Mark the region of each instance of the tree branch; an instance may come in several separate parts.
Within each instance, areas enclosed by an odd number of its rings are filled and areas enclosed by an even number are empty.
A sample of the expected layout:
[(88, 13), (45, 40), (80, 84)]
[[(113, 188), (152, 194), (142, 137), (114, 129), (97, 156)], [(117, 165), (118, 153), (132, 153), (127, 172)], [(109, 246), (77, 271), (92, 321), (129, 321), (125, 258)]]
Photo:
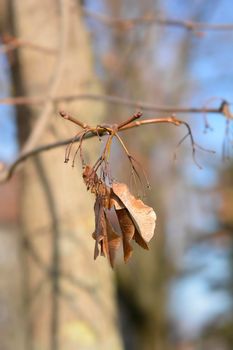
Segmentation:
[[(41, 146), (28, 151), (21, 155), (7, 168), (3, 169), (0, 173), (0, 183), (8, 181), (12, 176), (20, 164), (27, 160), (29, 158), (43, 152), (66, 145), (72, 142), (79, 142), (81, 138), (88, 139), (97, 136), (99, 137), (100, 135), (97, 128), (95, 132), (93, 127), (90, 132), (85, 133), (84, 137), (80, 136), (75, 139), (71, 138), (57, 142), (52, 143)], [(124, 125), (118, 130), (119, 132), (144, 125), (152, 124), (165, 123), (172, 124), (178, 126), (188, 123), (186, 123), (177, 119), (173, 116), (167, 116), (169, 117), (154, 118), (137, 121), (134, 121), (128, 124)], [(101, 131), (101, 136), (107, 134), (107, 131)]]
[(84, 7), (83, 11), (85, 15), (94, 19), (106, 25), (114, 27), (119, 29), (128, 30), (138, 25), (153, 25), (174, 27), (178, 27), (183, 28), (187, 30), (194, 31), (220, 31), (233, 30), (233, 23), (225, 24), (224, 23), (212, 24), (201, 22), (197, 22), (190, 20), (185, 20), (173, 18), (167, 18), (163, 16), (150, 14), (139, 17), (131, 18), (125, 19), (127, 18), (119, 18), (113, 17), (89, 10)]
[(216, 108), (198, 107), (187, 107), (173, 106), (157, 105), (141, 101), (137, 101), (119, 96), (110, 95), (86, 93), (81, 94), (53, 96), (45, 97), (47, 96), (34, 96), (28, 97), (22, 96), (16, 97), (0, 98), (0, 104), (13, 105), (19, 106), (20, 105), (38, 105), (42, 104), (46, 101), (55, 102), (63, 101), (84, 100), (92, 100), (96, 102), (102, 102), (130, 107), (140, 110), (144, 111), (148, 111), (162, 113), (213, 113), (222, 114), (222, 110), (221, 105)]
[(18, 48), (29, 48), (36, 51), (43, 53), (41, 54), (46, 54), (53, 55), (57, 53), (57, 50), (41, 45), (31, 41), (20, 38), (9, 36), (5, 37), (3, 37), (3, 43), (5, 44), (0, 45), (0, 52), (6, 53), (10, 51), (14, 50)]

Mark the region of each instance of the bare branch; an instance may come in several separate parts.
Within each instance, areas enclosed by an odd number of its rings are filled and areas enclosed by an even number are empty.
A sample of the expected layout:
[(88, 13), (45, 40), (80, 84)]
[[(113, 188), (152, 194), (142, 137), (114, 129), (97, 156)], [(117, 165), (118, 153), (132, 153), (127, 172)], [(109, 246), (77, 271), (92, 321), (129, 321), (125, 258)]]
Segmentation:
[(53, 96), (34, 96), (28, 97), (22, 96), (16, 97), (0, 98), (0, 104), (13, 105), (39, 105), (44, 103), (47, 101), (54, 102), (65, 101), (69, 102), (75, 100), (92, 100), (98, 102), (103, 102), (111, 104), (115, 104), (134, 108), (143, 111), (148, 111), (162, 113), (200, 113), (213, 113), (222, 114), (221, 104), (218, 108), (196, 107), (168, 106), (162, 105), (157, 105), (141, 101), (137, 101), (118, 96), (113, 95), (95, 94), (87, 94), (82, 94), (67, 95)]
[[(0, 183), (5, 182), (10, 179), (18, 166), (26, 160), (31, 157), (43, 152), (69, 144), (76, 142), (78, 142), (82, 139), (88, 139), (97, 136), (99, 137), (99, 133), (98, 128), (90, 128), (90, 130), (85, 131), (85, 134), (79, 136), (75, 139), (71, 138), (61, 141), (41, 146), (28, 151), (18, 157), (9, 167), (4, 169), (0, 173)], [(121, 127), (122, 128), (118, 130), (119, 132), (144, 125), (164, 123), (172, 124), (176, 126), (185, 125), (189, 131), (191, 130), (187, 123), (183, 121), (177, 119), (173, 116), (169, 116), (167, 117), (155, 118), (137, 121), (134, 121)], [(103, 128), (103, 132), (102, 130), (100, 135), (109, 134), (108, 129), (104, 130)], [(194, 142), (191, 136), (192, 145), (197, 146)], [(189, 134), (190, 136), (190, 131)], [(195, 149), (194, 152), (195, 154)]]
[(143, 189), (143, 184), (141, 180), (140, 176), (136, 168), (135, 167), (134, 162), (137, 164), (142, 171), (144, 177), (146, 182), (146, 187), (149, 188), (150, 188), (150, 186), (148, 178), (145, 172), (143, 167), (140, 163), (140, 162), (135, 159), (129, 152), (122, 139), (118, 134), (117, 132), (115, 135), (121, 145), (127, 156), (131, 166), (131, 173), (134, 177), (134, 173), (135, 174), (139, 181)]
[(220, 31), (233, 30), (233, 23), (226, 24), (224, 23), (213, 24), (200, 22), (196, 22), (191, 20), (185, 20), (173, 18), (167, 18), (163, 16), (159, 15), (148, 14), (140, 17), (130, 18), (119, 18), (113, 17), (89, 10), (84, 8), (84, 13), (85, 15), (94, 19), (106, 25), (114, 27), (123, 30), (128, 30), (138, 25), (155, 25), (162, 26), (177, 27), (192, 31)]
[(20, 38), (15, 37), (11, 36), (7, 36), (6, 39), (4, 36), (3, 39), (4, 44), (0, 45), (0, 52), (6, 53), (10, 51), (14, 50), (18, 48), (28, 48), (39, 52), (43, 54), (53, 55), (57, 53), (57, 50), (41, 45), (31, 41)]
[(79, 126), (83, 129), (87, 129), (88, 127), (90, 130), (90, 126), (88, 126), (88, 124), (83, 123), (80, 121), (74, 118), (65, 112), (64, 111), (60, 111), (59, 113), (61, 117), (65, 119), (70, 121)]
[(137, 112), (139, 113), (135, 113), (134, 115), (124, 122), (123, 122), (118, 125), (118, 129), (120, 129), (134, 121), (140, 118), (141, 118), (142, 114), (141, 112)]
[(162, 123), (170, 123), (174, 125), (178, 126), (184, 123), (186, 123), (177, 119), (173, 116), (170, 116), (168, 117), (154, 118), (143, 120), (138, 121), (130, 123), (124, 126), (120, 129), (120, 131), (144, 125)]
[[(19, 156), (8, 168), (3, 169), (0, 173), (0, 183), (9, 180), (12, 176), (19, 164), (25, 161), (29, 158), (43, 152), (66, 145), (72, 142), (74, 138), (70, 138), (65, 140), (53, 143), (48, 144), (38, 147), (34, 148), (34, 149), (24, 153), (24, 154)], [(91, 137), (91, 135), (86, 135), (86, 139), (87, 138)], [(78, 137), (75, 141), (76, 142), (80, 141)]]

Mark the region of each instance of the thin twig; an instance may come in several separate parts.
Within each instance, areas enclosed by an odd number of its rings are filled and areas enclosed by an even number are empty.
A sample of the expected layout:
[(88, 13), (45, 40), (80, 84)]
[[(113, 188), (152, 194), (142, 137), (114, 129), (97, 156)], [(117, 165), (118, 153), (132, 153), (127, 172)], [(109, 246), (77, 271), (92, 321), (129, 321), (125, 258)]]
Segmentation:
[(70, 154), (72, 149), (72, 147), (77, 138), (79, 137), (84, 133), (86, 132), (82, 130), (83, 131), (79, 131), (73, 138), (70, 144), (67, 145), (65, 153), (65, 158), (64, 163), (68, 163), (70, 158)]
[(85, 166), (85, 162), (83, 157), (82, 148), (82, 143), (85, 137), (85, 136), (89, 131), (90, 130), (86, 130), (86, 132), (85, 130), (81, 136), (80, 134), (80, 138), (79, 145), (74, 155), (72, 163), (72, 167), (74, 167), (75, 163), (75, 160), (79, 150), (80, 153), (80, 156), (82, 164), (82, 168), (83, 167)]
[(141, 164), (130, 154), (121, 137), (120, 137), (117, 132), (116, 135), (115, 135), (125, 152), (131, 165), (132, 170), (132, 174), (134, 172), (139, 180), (140, 183), (143, 189), (143, 185), (139, 174), (133, 162), (137, 163), (141, 169), (144, 177), (146, 181), (146, 184), (147, 188), (150, 188), (150, 185), (148, 179), (144, 170)]
[(185, 20), (173, 18), (168, 18), (164, 16), (151, 14), (133, 18), (119, 18), (113, 17), (100, 13), (88, 10), (89, 9), (84, 8), (83, 11), (85, 15), (94, 19), (106, 25), (115, 27), (116, 28), (128, 30), (138, 25), (153, 25), (174, 27), (178, 27), (183, 28), (187, 30), (194, 31), (220, 31), (233, 30), (233, 23), (226, 24), (224, 23), (218, 23), (214, 24), (201, 22), (197, 22), (190, 20)]
[(140, 112), (139, 112), (135, 114), (127, 120), (126, 121), (119, 124), (118, 127), (119, 130), (125, 126), (138, 119), (142, 117), (142, 113)]
[(57, 53), (57, 50), (41, 45), (31, 41), (19, 38), (13, 37), (11, 37), (5, 41), (7, 42), (1, 45), (0, 46), (0, 52), (6, 53), (10, 51), (14, 50), (18, 48), (28, 48), (39, 52), (43, 54), (54, 55)]
[(87, 93), (81, 94), (73, 94), (56, 96), (33, 96), (29, 97), (23, 96), (3, 98), (0, 98), (0, 104), (21, 106), (19, 105), (41, 105), (47, 101), (54, 102), (65, 101), (70, 102), (74, 100), (90, 100), (98, 102), (102, 102), (130, 107), (144, 111), (148, 111), (162, 113), (209, 113), (222, 114), (222, 110), (220, 106), (216, 108), (194, 107), (170, 106), (162, 105), (158, 105), (150, 103), (146, 103), (142, 101), (137, 101), (130, 99), (114, 95), (95, 94)]
[[(34, 149), (29, 151), (24, 154), (19, 156), (9, 167), (4, 169), (0, 174), (0, 183), (5, 182), (10, 179), (18, 166), (23, 162), (29, 158), (43, 152), (69, 144), (72, 142), (80, 142), (80, 137), (75, 138), (77, 139), (71, 138), (57, 142), (49, 144), (34, 148)], [(178, 120), (173, 116), (168, 116), (170, 117), (165, 117), (148, 119), (139, 121), (132, 122), (124, 126), (119, 130), (120, 132), (126, 130), (144, 125), (164, 123), (172, 124), (178, 126), (186, 123), (182, 121)], [(85, 133), (85, 140), (96, 136), (99, 136), (99, 132), (95, 131), (94, 132), (92, 128), (89, 132)], [(109, 134), (108, 129), (102, 131), (101, 135)], [(102, 160), (101, 156), (97, 162)]]
[[(74, 138), (70, 138), (68, 139), (48, 144), (34, 148), (34, 149), (24, 153), (24, 154), (19, 156), (9, 167), (0, 172), (0, 183), (9, 180), (12, 176), (16, 169), (20, 164), (21, 163), (27, 160), (27, 159), (40, 153), (66, 145), (72, 142)], [(86, 139), (87, 138), (91, 137), (91, 133), (90, 135), (86, 135)], [(80, 141), (78, 137), (75, 141), (76, 142)]]
[(90, 126), (88, 124), (80, 122), (80, 121), (74, 118), (65, 112), (63, 111), (61, 111), (59, 112), (61, 117), (65, 119), (70, 121), (79, 126), (83, 129), (88, 129), (86, 128), (90, 129)]

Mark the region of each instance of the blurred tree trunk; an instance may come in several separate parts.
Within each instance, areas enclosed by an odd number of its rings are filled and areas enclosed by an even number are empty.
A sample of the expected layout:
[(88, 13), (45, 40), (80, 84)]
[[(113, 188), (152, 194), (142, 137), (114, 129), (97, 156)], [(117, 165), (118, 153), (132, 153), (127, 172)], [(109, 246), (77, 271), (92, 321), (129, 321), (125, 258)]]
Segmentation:
[[(64, 164), (64, 147), (49, 152), (29, 160), (23, 170), (21, 178), (22, 182), (21, 193), (21, 218), (23, 250), (22, 254), (23, 274), (25, 329), (25, 350), (34, 349), (38, 350), (109, 349), (121, 349), (122, 345), (118, 332), (113, 277), (106, 260), (102, 259), (93, 262), (93, 242), (91, 235), (93, 228), (93, 198), (85, 191), (78, 163), (73, 170), (70, 164)], [(68, 32), (61, 79), (56, 92), (60, 94), (83, 92), (99, 92), (100, 88), (95, 78), (90, 42), (82, 18), (80, 9), (74, 1), (60, 1), (65, 6), (69, 5)], [(62, 29), (59, 1), (39, 0), (9, 2), (11, 14), (12, 31), (15, 36), (26, 39), (59, 51), (60, 39)], [(18, 61), (14, 66), (15, 94), (47, 95), (57, 63), (56, 55), (23, 48), (19, 50)], [(38, 142), (44, 144), (72, 136), (76, 133), (77, 129), (64, 120), (58, 118), (58, 110), (62, 108), (90, 123), (98, 122), (104, 111), (99, 107), (94, 110), (89, 103), (72, 103), (68, 104), (58, 104), (49, 110), (49, 124)], [(25, 138), (33, 128), (41, 111), (36, 108), (20, 109), (18, 119), (20, 142), (25, 142)], [(87, 142), (85, 146), (91, 151), (91, 155), (95, 154), (95, 141)]]

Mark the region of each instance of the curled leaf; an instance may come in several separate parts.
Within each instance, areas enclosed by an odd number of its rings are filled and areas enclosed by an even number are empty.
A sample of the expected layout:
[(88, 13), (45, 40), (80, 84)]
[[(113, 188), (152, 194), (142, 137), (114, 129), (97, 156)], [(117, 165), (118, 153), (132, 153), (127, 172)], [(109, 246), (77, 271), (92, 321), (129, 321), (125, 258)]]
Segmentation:
[(108, 252), (108, 256), (111, 267), (113, 268), (117, 251), (119, 249), (121, 242), (122, 236), (119, 236), (113, 229), (107, 218), (106, 218), (107, 236)]
[(148, 250), (149, 250), (149, 248), (146, 242), (143, 238), (138, 232), (136, 228), (135, 231), (135, 233), (133, 238), (137, 244), (141, 246), (143, 249)]
[(120, 236), (122, 236), (122, 232), (118, 216), (117, 215), (116, 210), (114, 206), (113, 206), (109, 209), (105, 208), (105, 214), (108, 221), (113, 231), (117, 233)]
[(122, 233), (118, 218), (114, 208), (108, 209), (104, 207), (104, 199), (101, 195), (97, 195), (94, 207), (95, 215), (95, 230), (92, 236), (95, 240), (94, 259), (96, 259), (100, 254), (103, 256), (108, 257), (110, 263), (113, 268), (114, 264), (116, 253), (120, 246), (122, 238)]
[(130, 242), (131, 241), (133, 237), (135, 232), (135, 228), (133, 223), (126, 209), (121, 209), (117, 211), (117, 214), (122, 231), (123, 249), (124, 255), (124, 259), (126, 263), (131, 256), (132, 254), (132, 248)]
[[(144, 241), (149, 242), (151, 239), (153, 237), (156, 223), (156, 215), (153, 209), (143, 203), (141, 199), (136, 199), (130, 192), (128, 188), (125, 184), (121, 183), (113, 183), (112, 188), (114, 193), (120, 200), (128, 211), (132, 219), (136, 229), (138, 233)], [(137, 239), (139, 242), (138, 234)]]
[(92, 236), (95, 240), (94, 259), (101, 255), (107, 257), (112, 268), (114, 265), (116, 254), (122, 244), (125, 263), (131, 257), (133, 249), (131, 244), (132, 239), (143, 248), (148, 250), (148, 243), (153, 236), (155, 227), (156, 215), (152, 208), (144, 204), (140, 199), (136, 199), (130, 192), (127, 186), (121, 183), (113, 183), (111, 188), (104, 181), (100, 179), (93, 168), (87, 165), (84, 169), (83, 174), (83, 178), (88, 190), (95, 194), (96, 198), (94, 206), (95, 218), (95, 230)]
[(101, 251), (101, 255), (106, 256), (107, 254), (107, 250), (108, 248), (106, 243), (107, 231), (105, 217), (104, 212), (104, 208), (102, 204), (101, 197), (97, 196), (94, 207), (95, 215), (95, 230), (93, 234), (92, 235), (96, 242), (95, 244), (94, 255), (94, 259), (98, 258), (99, 252), (99, 246), (100, 244)]

